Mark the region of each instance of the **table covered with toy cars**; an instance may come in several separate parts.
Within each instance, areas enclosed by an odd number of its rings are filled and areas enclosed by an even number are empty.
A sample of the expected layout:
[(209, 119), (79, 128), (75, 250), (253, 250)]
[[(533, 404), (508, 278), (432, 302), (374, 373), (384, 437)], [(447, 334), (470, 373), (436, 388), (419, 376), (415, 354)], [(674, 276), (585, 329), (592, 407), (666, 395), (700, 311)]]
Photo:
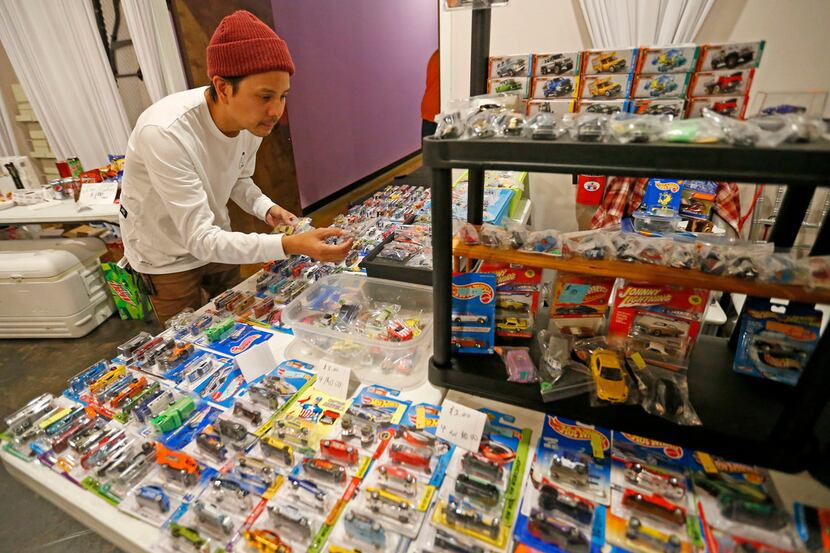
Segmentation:
[[(603, 544), (634, 552), (725, 550), (795, 551), (804, 548), (801, 537), (812, 538), (817, 511), (786, 503), (777, 494), (767, 471), (610, 429), (588, 426), (566, 418), (505, 405), (453, 391), (447, 395), (411, 375), (422, 373), (431, 340), (429, 306), (419, 305), (415, 288), (345, 274), (322, 278), (294, 297), (282, 311), (289, 317), (272, 326), (239, 313), (242, 304), (249, 310), (263, 298), (251, 295), (269, 275), (263, 273), (215, 299), (208, 308), (178, 316), (160, 336), (140, 335), (120, 346), (114, 359), (101, 361), (72, 378), (61, 396), (41, 395), (7, 418), (1, 459), (12, 475), (120, 547), (132, 551), (480, 551), (599, 551)], [(457, 404), (485, 412), (483, 426), (452, 427)], [(331, 367), (351, 362), (364, 382), (339, 389)], [(377, 366), (366, 368), (344, 343), (351, 341)], [(472, 451), (437, 436), (474, 437)], [(289, 356), (298, 340), (311, 356)], [(830, 507), (830, 497), (811, 497), (809, 502)], [(285, 321), (297, 323), (294, 337)], [(396, 381), (410, 389), (395, 390)], [(415, 341), (425, 332), (426, 344)]]

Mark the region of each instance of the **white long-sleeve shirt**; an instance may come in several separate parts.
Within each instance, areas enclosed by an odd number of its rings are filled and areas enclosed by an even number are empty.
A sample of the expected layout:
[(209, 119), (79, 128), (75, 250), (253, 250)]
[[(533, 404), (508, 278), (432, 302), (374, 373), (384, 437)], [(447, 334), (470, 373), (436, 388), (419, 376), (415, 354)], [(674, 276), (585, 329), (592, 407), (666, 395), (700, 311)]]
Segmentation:
[(274, 203), (252, 182), (256, 153), (262, 139), (244, 130), (231, 139), (218, 129), (210, 114), (205, 96), (206, 86), (170, 95), (150, 106), (139, 118), (128, 142), (122, 186), (120, 222), (126, 257), (135, 270), (149, 274), (167, 274), (191, 269), (213, 262), (234, 264), (255, 263), (284, 258), (282, 235), (232, 232), (227, 207), (229, 198), (246, 212), (263, 220)]

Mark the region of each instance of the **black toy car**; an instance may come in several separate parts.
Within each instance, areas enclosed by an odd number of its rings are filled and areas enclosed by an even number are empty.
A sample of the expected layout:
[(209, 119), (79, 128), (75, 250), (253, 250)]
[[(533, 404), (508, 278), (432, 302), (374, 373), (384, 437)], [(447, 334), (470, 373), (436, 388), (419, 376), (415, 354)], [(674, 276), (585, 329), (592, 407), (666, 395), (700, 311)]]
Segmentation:
[(500, 493), (498, 488), (491, 483), (476, 477), (461, 473), (457, 476), (455, 487), (456, 493), (465, 496), (486, 506), (495, 506), (498, 502), (500, 498)]
[(593, 508), (591, 504), (574, 495), (563, 492), (552, 486), (543, 483), (538, 498), (539, 507), (545, 511), (550, 513), (557, 512), (562, 513), (571, 518), (583, 524), (587, 525), (591, 522), (593, 515)]

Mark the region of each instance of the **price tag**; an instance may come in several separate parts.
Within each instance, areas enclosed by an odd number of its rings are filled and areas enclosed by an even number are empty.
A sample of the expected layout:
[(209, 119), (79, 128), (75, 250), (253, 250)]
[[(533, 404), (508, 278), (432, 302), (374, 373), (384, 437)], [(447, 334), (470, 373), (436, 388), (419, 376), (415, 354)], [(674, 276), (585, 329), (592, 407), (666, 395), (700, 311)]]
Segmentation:
[(82, 185), (80, 195), (78, 201), (79, 204), (89, 205), (112, 204), (116, 197), (118, 189), (118, 183), (113, 181), (111, 182), (87, 182)]
[(338, 399), (344, 400), (347, 398), (350, 376), (350, 368), (336, 363), (326, 362), (317, 367), (317, 379), (314, 385), (316, 389)]
[(270, 347), (267, 342), (262, 342), (252, 346), (235, 357), (235, 360), (246, 381), (249, 383), (273, 369), (277, 364), (276, 359)]
[(478, 451), (487, 418), (485, 413), (459, 404), (450, 400), (445, 400), (442, 404), (442, 408), (438, 423), (436, 435), (468, 451)]

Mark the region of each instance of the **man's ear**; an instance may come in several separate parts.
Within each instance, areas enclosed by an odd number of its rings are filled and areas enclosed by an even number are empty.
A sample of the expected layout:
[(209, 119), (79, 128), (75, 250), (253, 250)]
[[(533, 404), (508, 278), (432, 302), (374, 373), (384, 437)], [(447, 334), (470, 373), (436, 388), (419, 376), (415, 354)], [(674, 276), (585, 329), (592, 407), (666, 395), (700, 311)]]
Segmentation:
[(224, 103), (228, 103), (228, 97), (232, 95), (232, 85), (227, 81), (223, 79), (219, 76), (214, 76), (211, 80), (217, 95), (217, 101)]

